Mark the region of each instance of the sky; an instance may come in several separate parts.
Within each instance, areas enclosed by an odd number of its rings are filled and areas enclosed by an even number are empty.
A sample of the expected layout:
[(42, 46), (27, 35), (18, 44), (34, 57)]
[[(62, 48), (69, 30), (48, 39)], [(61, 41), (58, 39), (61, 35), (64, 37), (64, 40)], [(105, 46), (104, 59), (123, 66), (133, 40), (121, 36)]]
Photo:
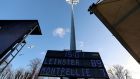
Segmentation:
[[(27, 44), (26, 45), (20, 52), (17, 56), (11, 63), (14, 69), (22, 68), (26, 68), (28, 69), (30, 61), (31, 60), (35, 58), (39, 58), (43, 61), (45, 55), (48, 49), (49, 50), (60, 50), (69, 49), (70, 47), (70, 28), (71, 24), (70, 9), (71, 7), (67, 4), (65, 0), (0, 0), (0, 19), (3, 20), (34, 20), (32, 19), (38, 20), (42, 33), (42, 35), (30, 35), (26, 40)], [(106, 68), (107, 69), (113, 65), (121, 65), (125, 68), (129, 70), (131, 74), (134, 79), (139, 79), (140, 77), (140, 66), (126, 50), (110, 32), (104, 25), (94, 14), (90, 15), (88, 11), (89, 6), (94, 2), (96, 2), (96, 0), (80, 0), (80, 3), (75, 6), (74, 9), (74, 13), (76, 33), (76, 38), (77, 50), (87, 51), (94, 52), (99, 52)]]

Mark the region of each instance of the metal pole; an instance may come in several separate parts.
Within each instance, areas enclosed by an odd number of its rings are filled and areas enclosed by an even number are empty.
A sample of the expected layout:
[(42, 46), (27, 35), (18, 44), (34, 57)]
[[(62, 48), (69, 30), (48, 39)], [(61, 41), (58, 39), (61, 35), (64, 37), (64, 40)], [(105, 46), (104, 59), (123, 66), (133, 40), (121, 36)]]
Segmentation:
[[(70, 50), (74, 51), (73, 50), (75, 51), (76, 49), (76, 41), (75, 34), (75, 30), (74, 17), (74, 12), (73, 5), (71, 5), (71, 36), (70, 40), (71, 38), (70, 43)], [(69, 77), (69, 79), (78, 79), (74, 77), (73, 77)]]
[(70, 50), (76, 50), (76, 45), (75, 34), (75, 30), (74, 17), (73, 5), (71, 5), (71, 32), (70, 45)]

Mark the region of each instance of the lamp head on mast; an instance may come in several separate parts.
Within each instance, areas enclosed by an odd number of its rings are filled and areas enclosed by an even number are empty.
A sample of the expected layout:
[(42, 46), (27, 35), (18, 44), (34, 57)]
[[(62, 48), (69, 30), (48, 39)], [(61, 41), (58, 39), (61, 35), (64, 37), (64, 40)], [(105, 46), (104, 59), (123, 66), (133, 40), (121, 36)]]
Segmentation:
[(67, 0), (65, 1), (72, 5), (75, 5), (79, 3), (79, 0)]

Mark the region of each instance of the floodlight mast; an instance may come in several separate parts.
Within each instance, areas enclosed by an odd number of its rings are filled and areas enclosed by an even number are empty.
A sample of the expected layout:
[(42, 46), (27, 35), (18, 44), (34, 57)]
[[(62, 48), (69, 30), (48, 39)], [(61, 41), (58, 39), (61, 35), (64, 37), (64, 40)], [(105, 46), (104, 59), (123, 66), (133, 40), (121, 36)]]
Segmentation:
[(71, 6), (71, 30), (70, 43), (70, 50), (76, 50), (76, 41), (75, 34), (75, 30), (74, 17), (74, 8), (73, 10), (74, 6), (75, 5), (80, 2), (78, 1), (80, 0), (66, 0)]

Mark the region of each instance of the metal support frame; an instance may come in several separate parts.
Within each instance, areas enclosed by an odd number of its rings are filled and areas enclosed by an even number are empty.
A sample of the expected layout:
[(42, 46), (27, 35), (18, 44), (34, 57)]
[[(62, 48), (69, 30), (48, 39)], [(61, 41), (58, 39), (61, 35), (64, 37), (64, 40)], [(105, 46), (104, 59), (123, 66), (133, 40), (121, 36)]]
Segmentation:
[[(20, 51), (26, 44), (27, 43), (21, 43), (20, 46), (22, 46), (18, 49), (16, 48), (12, 48), (10, 52), (9, 51), (10, 55), (4, 60), (2, 60), (4, 61), (0, 63), (0, 65), (4, 64), (2, 65), (6, 64), (5, 65), (1, 70), (0, 68), (0, 75), (4, 70), (10, 63), (17, 55)], [(9, 60), (8, 59), (9, 56), (13, 57)], [(14, 53), (13, 55), (14, 51), (16, 51), (15, 55)], [(18, 47), (19, 47), (19, 46), (18, 45)]]
[[(0, 60), (0, 66), (6, 64), (4, 67), (0, 68), (0, 76), (2, 73), (10, 63), (17, 55), (20, 51), (26, 44), (26, 43), (27, 42), (23, 43), (29, 34), (30, 35), (33, 31), (38, 25), (37, 24), (34, 28), (29, 31), (29, 33), (27, 33), (27, 34), (23, 36), (23, 38), (20, 42), (15, 44), (12, 49), (8, 51), (6, 55)], [(7, 60), (9, 57), (9, 56), (13, 57), (11, 59), (7, 61)], [(16, 51), (15, 55), (14, 53), (13, 55), (14, 51)], [(21, 47), (18, 49), (18, 48), (20, 45)]]

